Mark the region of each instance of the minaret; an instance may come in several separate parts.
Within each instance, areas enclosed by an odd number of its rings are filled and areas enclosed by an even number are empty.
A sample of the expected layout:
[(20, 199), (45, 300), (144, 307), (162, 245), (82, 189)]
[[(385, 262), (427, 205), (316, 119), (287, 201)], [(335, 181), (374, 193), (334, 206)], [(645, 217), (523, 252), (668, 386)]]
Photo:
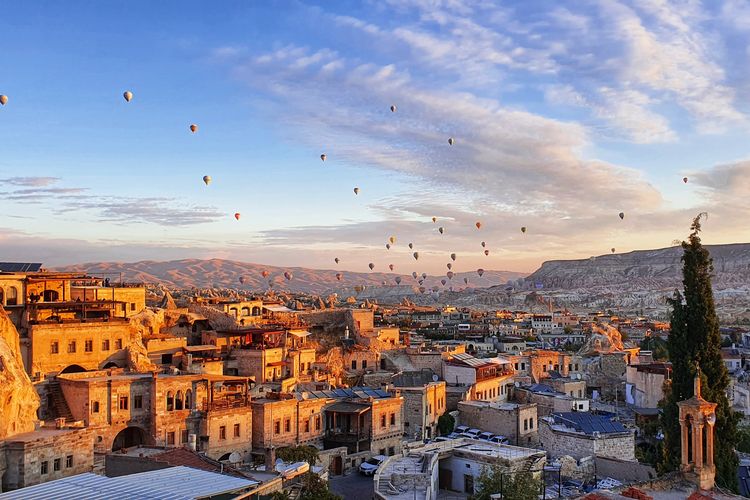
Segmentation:
[[(679, 421), (681, 429), (681, 469), (687, 479), (694, 483), (702, 490), (711, 490), (714, 486), (715, 475), (714, 454), (714, 426), (716, 422), (715, 409), (717, 405), (702, 399), (701, 392), (700, 370), (696, 365), (696, 374), (694, 380), (694, 394), (692, 398), (677, 403), (679, 410)], [(705, 455), (704, 452), (704, 437), (705, 439)]]

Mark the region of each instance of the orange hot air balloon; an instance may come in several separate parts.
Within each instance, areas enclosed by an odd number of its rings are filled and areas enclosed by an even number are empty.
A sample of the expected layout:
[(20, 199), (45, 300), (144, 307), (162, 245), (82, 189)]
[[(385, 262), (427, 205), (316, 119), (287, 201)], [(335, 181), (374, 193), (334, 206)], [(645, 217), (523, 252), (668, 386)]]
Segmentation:
[(0, 105), (6, 105), (8, 101), (8, 97), (5, 95), (0, 95)]
[(327, 157), (327, 155), (325, 154), (321, 154), (320, 157), (321, 161), (326, 161)]
[(452, 263), (447, 263), (446, 265), (449, 270), (453, 269), (452, 268)]
[(414, 259), (417, 260), (418, 260), (419, 256), (419, 252), (414, 252), (413, 255)]
[(490, 251), (488, 250), (484, 250), (484, 255), (487, 256), (489, 255)]
[(612, 249), (611, 247), (611, 253), (615, 253), (616, 251), (617, 250), (613, 247)]
[(261, 274), (263, 278), (267, 278), (270, 274), (270, 272), (266, 270), (263, 270), (261, 273)]
[(446, 276), (450, 279), (452, 279), (454, 277), (454, 273), (452, 271), (448, 271), (446, 274)]
[(455, 253), (452, 253), (450, 256), (453, 261), (455, 261), (457, 257)]
[(433, 216), (432, 218), (432, 222), (435, 223), (436, 223), (437, 219), (438, 218)]
[(129, 91), (125, 91), (123, 94), (123, 96), (126, 101), (126, 102), (130, 102), (133, 97), (133, 93)]
[(389, 268), (392, 272), (394, 270), (394, 266), (393, 264), (389, 264)]
[(476, 228), (479, 229), (481, 228), (481, 221), (480, 223), (479, 221), (475, 223)]
[(389, 241), (391, 244), (395, 244), (396, 240), (396, 237), (395, 236), (391, 236), (389, 237)]
[(234, 218), (239, 221), (241, 217), (241, 214), (238, 212), (234, 214)]
[(189, 128), (192, 133), (196, 133), (198, 129), (198, 126), (195, 124), (191, 124)]

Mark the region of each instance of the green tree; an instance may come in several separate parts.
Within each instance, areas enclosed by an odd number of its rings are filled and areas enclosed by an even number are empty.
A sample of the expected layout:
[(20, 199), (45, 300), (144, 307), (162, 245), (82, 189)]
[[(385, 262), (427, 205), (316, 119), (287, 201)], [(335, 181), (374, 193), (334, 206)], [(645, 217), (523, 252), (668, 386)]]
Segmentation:
[(714, 460), (716, 465), (716, 482), (720, 487), (736, 490), (737, 484), (736, 473), (738, 462), (734, 447), (737, 440), (736, 429), (738, 418), (731, 409), (726, 393), (729, 382), (728, 373), (721, 357), (721, 341), (711, 285), (712, 261), (708, 251), (702, 246), (699, 234), (701, 230), (701, 214), (694, 219), (688, 241), (682, 243), (683, 253), (683, 292), (676, 291), (669, 301), (671, 308), (671, 329), (667, 343), (673, 370), (671, 384), (666, 387), (665, 402), (662, 418), (662, 426), (665, 436), (662, 470), (673, 470), (678, 467), (680, 458), (680, 432), (677, 402), (693, 397), (693, 380), (699, 365), (704, 399), (717, 404), (716, 412)]
[(454, 431), (455, 425), (455, 420), (453, 416), (448, 413), (445, 413), (439, 417), (437, 424), (440, 435), (445, 435), (449, 434)]
[(341, 497), (331, 492), (327, 482), (321, 479), (319, 475), (308, 471), (302, 478), (302, 487), (301, 494), (299, 498), (301, 500), (343, 500)]
[(301, 445), (294, 447), (284, 447), (277, 449), (276, 456), (285, 462), (291, 463), (304, 461), (313, 466), (318, 462), (319, 451), (315, 446)]
[(643, 339), (639, 346), (641, 350), (647, 350), (652, 352), (653, 359), (659, 361), (669, 361), (669, 352), (667, 342), (660, 338), (655, 336), (650, 336)]
[(499, 466), (489, 466), (483, 468), (475, 486), (476, 492), (470, 496), (470, 500), (489, 500), (492, 494), (501, 493), (503, 500), (538, 500), (541, 489), (541, 481), (535, 477), (533, 473), (520, 471), (518, 472), (511, 472)]

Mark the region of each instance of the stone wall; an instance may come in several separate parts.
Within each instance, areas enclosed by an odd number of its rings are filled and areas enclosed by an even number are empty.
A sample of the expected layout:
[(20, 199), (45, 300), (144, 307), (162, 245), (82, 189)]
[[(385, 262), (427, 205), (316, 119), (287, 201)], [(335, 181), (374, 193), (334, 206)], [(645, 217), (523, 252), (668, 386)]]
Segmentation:
[(581, 433), (569, 432), (553, 429), (547, 421), (543, 420), (539, 422), (539, 435), (540, 445), (554, 457), (569, 455), (574, 458), (579, 459), (590, 456), (599, 456), (628, 461), (635, 461), (634, 444), (634, 436), (631, 432), (623, 433), (602, 434), (598, 436), (586, 435)]
[(458, 403), (459, 415), (459, 423), (474, 428), (504, 436), (509, 440), (509, 444), (521, 446), (529, 446), (538, 442), (538, 420), (536, 404), (497, 404), (472, 401)]

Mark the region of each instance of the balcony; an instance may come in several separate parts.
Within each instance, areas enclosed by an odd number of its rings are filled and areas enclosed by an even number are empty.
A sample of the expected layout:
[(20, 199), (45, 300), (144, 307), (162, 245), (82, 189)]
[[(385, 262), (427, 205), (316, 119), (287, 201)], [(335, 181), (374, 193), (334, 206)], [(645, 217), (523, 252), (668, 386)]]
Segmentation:
[(367, 432), (351, 432), (332, 429), (326, 431), (324, 437), (324, 448), (328, 449), (345, 446), (347, 447), (348, 453), (355, 453), (370, 450), (371, 438), (371, 433)]
[(225, 398), (209, 402), (205, 401), (203, 402), (202, 411), (206, 412), (231, 410), (232, 409), (250, 407), (250, 398)]

